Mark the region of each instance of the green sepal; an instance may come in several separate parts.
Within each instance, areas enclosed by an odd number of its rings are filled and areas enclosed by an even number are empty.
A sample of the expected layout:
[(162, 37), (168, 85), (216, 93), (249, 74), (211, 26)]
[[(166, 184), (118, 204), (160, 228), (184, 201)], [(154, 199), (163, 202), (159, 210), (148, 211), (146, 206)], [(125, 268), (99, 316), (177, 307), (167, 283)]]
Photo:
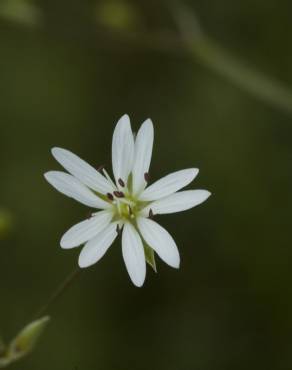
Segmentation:
[(155, 258), (155, 253), (153, 249), (148, 245), (144, 243), (144, 249), (146, 261), (152, 268), (156, 273), (157, 271), (157, 270)]

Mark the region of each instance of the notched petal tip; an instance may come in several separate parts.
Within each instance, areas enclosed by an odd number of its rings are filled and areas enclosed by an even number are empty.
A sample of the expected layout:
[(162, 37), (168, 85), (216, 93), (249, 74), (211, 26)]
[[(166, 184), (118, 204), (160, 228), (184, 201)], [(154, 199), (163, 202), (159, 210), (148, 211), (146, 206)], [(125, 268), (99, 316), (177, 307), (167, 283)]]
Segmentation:
[(53, 175), (54, 171), (49, 171), (43, 174), (43, 175), (47, 182), (48, 181), (50, 183), (52, 175)]
[(65, 250), (72, 249), (76, 247), (78, 247), (71, 241), (67, 241), (65, 237), (64, 237), (65, 235), (61, 238), (60, 243), (60, 247)]
[(51, 149), (51, 153), (54, 158), (58, 161), (59, 161), (60, 156), (64, 155), (64, 153), (72, 153), (68, 150), (63, 148), (58, 147), (54, 147), (52, 148)]
[(206, 191), (205, 189), (206, 195), (205, 201), (206, 200), (213, 194), (209, 191), (207, 189)]
[(62, 237), (60, 241), (60, 247), (63, 249), (70, 249), (70, 246), (65, 242), (67, 241), (62, 240), (65, 238)]
[(130, 123), (130, 118), (128, 114), (123, 114), (125, 115), (122, 115), (120, 119), (118, 121), (117, 125), (120, 124)]
[(53, 155), (57, 154), (58, 151), (64, 150), (64, 149), (56, 146), (51, 148), (51, 152)]
[(136, 286), (134, 287), (141, 288), (142, 288), (144, 284), (145, 280), (144, 280), (141, 282), (134, 282), (132, 279), (132, 283)]
[(194, 190), (201, 193), (201, 197), (199, 198), (201, 198), (197, 205), (198, 205), (205, 202), (212, 194), (210, 191), (203, 189), (196, 189), (198, 190)]
[(190, 171), (192, 171), (194, 179), (198, 174), (199, 172), (199, 169), (197, 168), (191, 168)]
[(172, 265), (173, 268), (178, 269), (180, 268), (180, 259)]
[(78, 266), (82, 269), (83, 269), (87, 268), (91, 266), (90, 264), (87, 264), (81, 261), (80, 262), (80, 257), (78, 261)]
[(143, 125), (148, 126), (148, 128), (153, 130), (153, 123), (151, 119), (150, 118), (146, 119), (143, 123)]

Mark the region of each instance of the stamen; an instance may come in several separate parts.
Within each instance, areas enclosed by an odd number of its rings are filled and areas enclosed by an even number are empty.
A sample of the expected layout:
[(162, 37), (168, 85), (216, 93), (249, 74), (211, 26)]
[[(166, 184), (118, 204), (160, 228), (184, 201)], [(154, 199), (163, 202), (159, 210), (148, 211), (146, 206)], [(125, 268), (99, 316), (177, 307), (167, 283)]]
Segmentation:
[(104, 167), (102, 170), (102, 171), (104, 175), (113, 187), (115, 189), (116, 189), (116, 185), (114, 183), (105, 169)]
[(147, 183), (150, 181), (150, 177), (149, 173), (145, 172), (147, 173), (144, 173), (144, 178)]
[(103, 168), (104, 170), (105, 165), (101, 165), (95, 169), (97, 169), (97, 171), (102, 172)]
[(123, 192), (119, 191), (114, 191), (113, 194), (118, 198), (124, 198), (125, 196)]
[(124, 181), (120, 178), (119, 178), (118, 182), (120, 186), (125, 187), (125, 185)]
[(114, 199), (113, 195), (111, 193), (107, 193), (107, 196), (110, 201), (113, 201)]
[(118, 235), (121, 235), (122, 230), (123, 226), (122, 225), (122, 229), (119, 225), (120, 224), (117, 224), (116, 231)]
[(151, 220), (154, 216), (153, 210), (151, 208), (149, 211), (149, 217)]
[(88, 212), (87, 215), (87, 219), (91, 219), (91, 218), (93, 214), (90, 212)]
[(134, 207), (135, 205), (136, 204), (132, 201), (125, 198), (119, 198), (119, 202), (129, 205)]
[(134, 216), (131, 206), (129, 205), (128, 207), (130, 218), (134, 219), (135, 216)]

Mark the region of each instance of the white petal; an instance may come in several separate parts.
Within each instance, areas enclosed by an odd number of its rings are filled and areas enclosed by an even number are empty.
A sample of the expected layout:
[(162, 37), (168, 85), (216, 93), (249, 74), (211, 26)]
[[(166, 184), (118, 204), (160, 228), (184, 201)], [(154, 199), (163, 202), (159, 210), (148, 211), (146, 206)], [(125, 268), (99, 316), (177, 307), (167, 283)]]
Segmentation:
[(116, 126), (113, 134), (112, 147), (112, 159), (113, 171), (116, 182), (116, 184), (120, 178), (125, 182), (127, 181), (129, 173), (131, 172), (133, 164), (134, 152), (134, 141), (133, 134), (131, 129), (130, 120), (128, 115), (124, 115), (118, 122)]
[(53, 148), (52, 153), (56, 160), (69, 172), (83, 183), (92, 189), (103, 194), (110, 193), (114, 190), (112, 186), (104, 176), (100, 174), (97, 170), (76, 155), (69, 151), (61, 148)]
[(175, 268), (179, 268), (180, 260), (179, 253), (176, 244), (170, 234), (162, 227), (158, 224), (152, 220), (145, 218), (141, 217), (137, 219), (138, 227), (144, 239), (149, 246), (154, 249), (161, 259), (169, 265)]
[(147, 119), (142, 125), (137, 134), (135, 142), (135, 152), (133, 170), (132, 172), (133, 176), (133, 193), (136, 194), (144, 190), (146, 183), (144, 173), (148, 173), (150, 165), (152, 153), (154, 134), (153, 125), (151, 120)]
[(76, 247), (88, 241), (94, 237), (101, 232), (104, 228), (108, 226), (113, 216), (111, 212), (107, 211), (101, 211), (89, 219), (81, 222), (75, 225), (68, 230), (63, 236), (61, 240), (60, 244), (63, 249), (68, 249)]
[(76, 178), (69, 174), (57, 171), (50, 171), (44, 175), (47, 181), (55, 188), (60, 192), (76, 200), (81, 203), (91, 207), (104, 209), (110, 207), (110, 203), (106, 202), (98, 197)]
[(176, 193), (175, 193), (167, 197), (157, 200), (150, 204), (141, 211), (141, 215), (147, 217), (149, 214), (151, 208), (153, 214), (166, 214), (184, 211), (194, 207), (204, 202), (211, 194), (209, 191), (203, 190), (188, 190)]
[(139, 235), (135, 228), (129, 223), (125, 223), (122, 236), (122, 251), (125, 264), (130, 277), (132, 281), (136, 286), (141, 287), (145, 281), (146, 271), (146, 266), (144, 250), (143, 244)]
[(157, 181), (144, 190), (142, 194), (139, 197), (140, 200), (147, 201), (156, 200), (167, 196), (174, 193), (187, 185), (194, 180), (194, 179), (200, 170), (193, 168), (191, 169), (187, 169), (178, 171), (170, 174)]
[(83, 248), (79, 256), (79, 266), (82, 268), (88, 267), (94, 264), (101, 259), (108, 249), (112, 244), (117, 236), (117, 232), (116, 228), (118, 223), (112, 223), (105, 228), (102, 232), (88, 242)]

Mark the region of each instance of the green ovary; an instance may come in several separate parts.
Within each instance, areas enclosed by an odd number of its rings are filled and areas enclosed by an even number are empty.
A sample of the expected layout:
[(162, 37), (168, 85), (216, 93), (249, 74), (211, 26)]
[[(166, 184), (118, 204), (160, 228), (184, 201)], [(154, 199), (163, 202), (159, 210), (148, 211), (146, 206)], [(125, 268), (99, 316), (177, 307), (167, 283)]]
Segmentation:
[(120, 200), (115, 199), (117, 203), (114, 206), (115, 217), (113, 218), (116, 220), (121, 220), (133, 222), (137, 217), (140, 211), (144, 208), (147, 203), (145, 202), (140, 202), (139, 200), (128, 197), (126, 197)]

